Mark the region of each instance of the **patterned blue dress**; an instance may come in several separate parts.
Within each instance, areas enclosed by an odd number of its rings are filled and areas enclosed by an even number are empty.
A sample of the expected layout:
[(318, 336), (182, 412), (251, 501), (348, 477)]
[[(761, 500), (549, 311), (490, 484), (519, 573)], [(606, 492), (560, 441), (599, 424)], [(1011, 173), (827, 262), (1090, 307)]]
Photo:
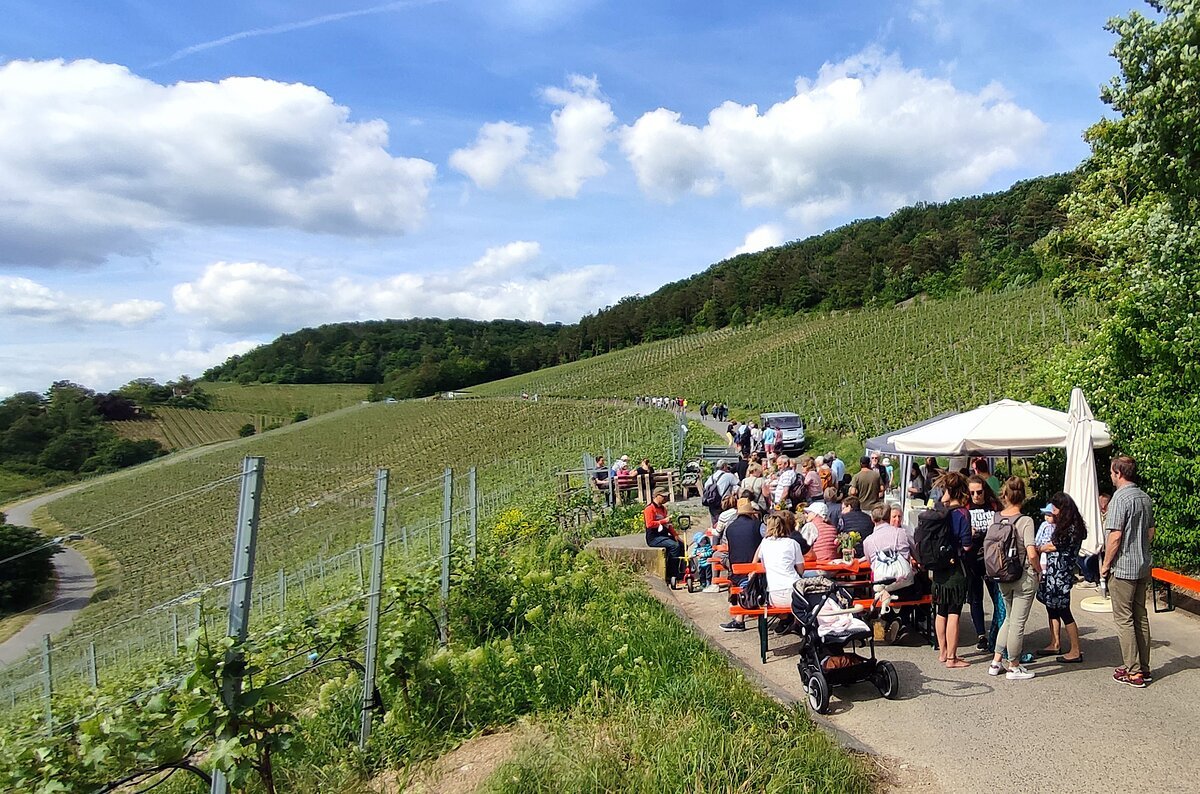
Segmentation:
[(1070, 607), (1071, 601), (1071, 589), (1074, 583), (1074, 562), (1079, 553), (1081, 541), (1047, 554), (1046, 565), (1036, 595), (1037, 599), (1049, 608), (1062, 609)]

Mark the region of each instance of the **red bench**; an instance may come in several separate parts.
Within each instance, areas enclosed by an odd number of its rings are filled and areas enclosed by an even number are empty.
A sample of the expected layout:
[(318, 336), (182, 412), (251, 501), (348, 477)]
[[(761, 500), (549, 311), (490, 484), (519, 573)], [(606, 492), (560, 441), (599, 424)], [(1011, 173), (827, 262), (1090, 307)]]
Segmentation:
[[(752, 610), (745, 609), (735, 604), (729, 607), (729, 613), (732, 617), (757, 618), (760, 647), (760, 654), (761, 662), (765, 665), (768, 642), (768, 623), (770, 617), (791, 616), (792, 612), (790, 606), (772, 606), (768, 604), (763, 607)], [(752, 573), (757, 573), (765, 575), (765, 569), (762, 563), (736, 563), (731, 566), (733, 574), (738, 577), (747, 576)], [(736, 595), (741, 589), (737, 587), (730, 587), (730, 593)]]
[[(1161, 568), (1152, 568), (1152, 598), (1154, 613), (1174, 611), (1173, 588), (1177, 587), (1194, 592), (1200, 595), (1200, 580)], [(1159, 591), (1165, 591), (1166, 607), (1159, 609)]]

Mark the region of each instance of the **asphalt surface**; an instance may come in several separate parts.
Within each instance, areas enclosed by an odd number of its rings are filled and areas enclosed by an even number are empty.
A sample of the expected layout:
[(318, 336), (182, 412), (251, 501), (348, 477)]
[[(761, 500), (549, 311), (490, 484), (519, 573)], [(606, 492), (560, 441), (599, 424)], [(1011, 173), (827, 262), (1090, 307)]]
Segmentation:
[[(40, 647), (44, 634), (54, 635), (66, 629), (82, 609), (88, 604), (96, 584), (91, 567), (83, 556), (72, 548), (64, 547), (63, 551), (52, 558), (57, 580), (56, 592), (53, 599), (41, 608), (37, 615), (18, 632), (0, 644), (0, 665), (8, 665), (23, 658), (31, 651)], [(34, 526), (32, 514), (35, 509), (83, 487), (73, 486), (54, 492), (40, 495), (5, 508), (8, 524)]]
[[(895, 663), (902, 689), (898, 700), (884, 700), (870, 683), (834, 688), (831, 714), (820, 721), (854, 740), (849, 744), (887, 759), (889, 768), (898, 771), (891, 790), (1060, 792), (1069, 790), (1188, 792), (1200, 791), (1200, 755), (1194, 746), (1200, 733), (1200, 618), (1182, 611), (1151, 615), (1153, 683), (1141, 691), (1112, 680), (1112, 669), (1121, 662), (1111, 615), (1085, 612), (1077, 607), (1082, 598), (1096, 595), (1096, 590), (1075, 590), (1074, 613), (1082, 634), (1083, 665), (1061, 665), (1050, 659), (1028, 665), (1038, 676), (1025, 682), (986, 675), (990, 655), (974, 651), (973, 635), (965, 608), (960, 652), (972, 663), (968, 669), (950, 670), (938, 663), (936, 650), (914, 638), (877, 647), (877, 656)], [(796, 636), (770, 634), (767, 664), (760, 664), (757, 630), (728, 634), (717, 627), (728, 618), (726, 594), (691, 594), (654, 587), (657, 594), (776, 695), (803, 702), (804, 694), (796, 667)], [(1036, 603), (1029, 617), (1026, 649), (1037, 650), (1049, 642), (1045, 608)]]

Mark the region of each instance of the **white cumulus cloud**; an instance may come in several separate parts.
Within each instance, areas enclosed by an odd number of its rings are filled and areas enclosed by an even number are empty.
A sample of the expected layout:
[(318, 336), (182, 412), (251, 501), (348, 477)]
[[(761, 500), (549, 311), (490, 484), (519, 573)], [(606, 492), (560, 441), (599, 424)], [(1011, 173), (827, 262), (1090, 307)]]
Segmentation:
[(339, 278), (328, 282), (310, 279), (287, 269), (256, 262), (210, 264), (195, 280), (177, 285), (172, 292), (176, 311), (196, 318), (209, 328), (229, 332), (276, 333), (330, 322), (413, 317), (515, 318), (551, 322), (570, 322), (613, 301), (625, 291), (616, 269), (603, 264), (564, 269), (540, 262), (541, 250), (538, 242), (518, 241), (488, 249), (483, 256), (467, 266), (432, 274), (401, 273), (378, 279)]
[(155, 235), (175, 224), (287, 227), (313, 232), (353, 235), (401, 234), (420, 224), (436, 168), (425, 160), (392, 156), (388, 150), (388, 127), (382, 120), (350, 121), (350, 111), (313, 86), (246, 77), (162, 85), (136, 75), (123, 66), (95, 61), (13, 61), (0, 66), (0, 170), (6, 180), (0, 203), (0, 261), (26, 265), (50, 266), (99, 263), (112, 254), (143, 254), (152, 249)]
[(608, 101), (602, 96), (597, 78), (571, 74), (566, 88), (548, 87), (541, 91), (542, 98), (557, 109), (551, 113), (550, 126), (553, 148), (545, 152), (534, 151), (530, 144), (534, 131), (531, 127), (505, 122), (492, 122), (482, 126), (474, 144), (451, 153), (450, 165), (467, 176), (480, 188), (489, 189), (496, 187), (510, 174), (515, 174), (535, 193), (544, 198), (574, 198), (587, 180), (606, 174), (608, 166), (602, 155), (617, 120)]
[(732, 251), (729, 255), (731, 257), (747, 253), (754, 253), (765, 249), (782, 245), (784, 241), (784, 236), (782, 228), (774, 224), (764, 224), (750, 231), (746, 236), (743, 244)]
[(131, 327), (143, 324), (158, 317), (165, 307), (161, 302), (137, 299), (108, 303), (95, 299), (72, 296), (26, 278), (0, 276), (0, 315), (64, 325), (107, 324)]
[(786, 208), (793, 217), (812, 223), (856, 204), (882, 210), (920, 199), (941, 200), (977, 189), (997, 172), (1020, 164), (1031, 155), (1046, 126), (1034, 113), (1011, 102), (1000, 87), (992, 85), (976, 93), (959, 90), (947, 80), (904, 67), (897, 59), (872, 48), (840, 63), (824, 65), (815, 80), (798, 79), (795, 95), (760, 112), (758, 106), (727, 101), (711, 111), (704, 127), (685, 124), (678, 113), (662, 108), (647, 113), (620, 131), (621, 146), (645, 194), (669, 201), (688, 191), (706, 196), (722, 185), (737, 192), (745, 205)]
[(472, 146), (454, 151), (448, 160), (452, 167), (468, 176), (479, 188), (490, 189), (496, 187), (508, 172), (523, 160), (527, 154), (531, 132), (530, 128), (506, 122), (484, 124)]

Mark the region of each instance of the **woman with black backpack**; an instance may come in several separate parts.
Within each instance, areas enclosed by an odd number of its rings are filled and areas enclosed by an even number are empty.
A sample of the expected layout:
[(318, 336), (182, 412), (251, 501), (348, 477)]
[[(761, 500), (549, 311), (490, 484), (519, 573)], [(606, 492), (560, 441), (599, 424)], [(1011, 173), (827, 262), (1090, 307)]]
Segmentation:
[(960, 614), (967, 595), (967, 581), (963, 559), (970, 551), (972, 543), (970, 519), (966, 506), (968, 499), (967, 479), (956, 471), (941, 474), (936, 484), (943, 490), (942, 503), (948, 514), (947, 546), (952, 550), (944, 565), (933, 566), (933, 601), (935, 608), (935, 631), (939, 645), (939, 660), (950, 669), (967, 668), (970, 663), (958, 656)]

